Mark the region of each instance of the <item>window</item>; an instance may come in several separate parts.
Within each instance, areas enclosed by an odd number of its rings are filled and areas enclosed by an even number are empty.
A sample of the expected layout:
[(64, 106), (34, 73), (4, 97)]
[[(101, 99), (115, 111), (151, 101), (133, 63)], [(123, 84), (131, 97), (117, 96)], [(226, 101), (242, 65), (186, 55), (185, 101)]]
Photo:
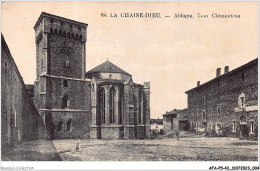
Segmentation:
[(245, 102), (244, 97), (240, 97), (241, 103), (241, 107), (244, 107), (245, 106)]
[(63, 122), (59, 122), (58, 125), (57, 130), (58, 132), (62, 131)]
[(203, 111), (202, 113), (202, 117), (205, 121), (206, 117), (206, 111)]
[(41, 59), (41, 67), (43, 70), (43, 59)]
[(68, 97), (69, 96), (65, 95), (62, 100), (62, 107), (60, 108), (64, 109), (68, 107)]
[(241, 74), (241, 78), (244, 79), (245, 75), (243, 71)]
[(101, 119), (101, 123), (105, 123), (105, 90), (102, 88), (101, 87), (100, 94), (100, 105)]
[(5, 73), (7, 73), (7, 62), (5, 60)]
[(72, 24), (70, 24), (70, 28), (72, 28)]
[(66, 131), (71, 131), (72, 125), (72, 120), (70, 118), (67, 122), (67, 127)]
[(250, 134), (254, 134), (254, 121), (250, 121)]
[(233, 125), (232, 132), (236, 132), (237, 126), (237, 122), (235, 121), (233, 121)]
[(70, 66), (69, 59), (66, 59), (65, 62), (65, 66), (68, 68)]
[(206, 104), (206, 96), (204, 96), (203, 99), (203, 104)]
[(109, 117), (110, 115), (109, 119), (110, 117), (110, 123), (114, 123), (115, 121), (115, 92), (114, 87), (112, 87), (109, 94), (109, 109), (110, 113)]
[(239, 96), (238, 101), (238, 105), (240, 108), (244, 108), (246, 106), (245, 103), (245, 94), (242, 92)]
[(53, 23), (53, 19), (52, 20), (51, 18), (50, 23)]
[(81, 27), (78, 27), (79, 32), (81, 32)]
[(221, 114), (221, 108), (219, 107), (217, 107), (217, 116), (220, 116)]
[(138, 120), (140, 124), (142, 120), (142, 112), (141, 108), (142, 104), (142, 89), (140, 89), (139, 92), (139, 104), (138, 105), (139, 113)]
[(191, 114), (193, 117), (193, 110), (191, 110)]
[(220, 93), (218, 91), (218, 95), (216, 96), (218, 96), (218, 100), (220, 100)]
[(63, 87), (68, 87), (68, 83), (67, 80), (63, 80)]

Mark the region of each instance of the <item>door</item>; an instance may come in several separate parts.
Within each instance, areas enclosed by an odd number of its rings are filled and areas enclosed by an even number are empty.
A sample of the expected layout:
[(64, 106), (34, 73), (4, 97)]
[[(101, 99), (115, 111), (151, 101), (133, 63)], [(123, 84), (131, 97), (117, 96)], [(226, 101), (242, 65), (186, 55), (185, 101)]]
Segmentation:
[(241, 125), (240, 126), (240, 138), (242, 138), (242, 139), (246, 137), (247, 133), (247, 125), (245, 124)]

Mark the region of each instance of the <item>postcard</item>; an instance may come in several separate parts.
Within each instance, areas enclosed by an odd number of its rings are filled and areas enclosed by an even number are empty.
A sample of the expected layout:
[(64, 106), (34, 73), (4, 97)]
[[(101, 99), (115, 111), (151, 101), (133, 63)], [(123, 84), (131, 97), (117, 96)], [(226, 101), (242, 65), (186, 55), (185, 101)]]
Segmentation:
[(22, 1), (14, 2), (2, 1), (1, 6), (2, 11), (1, 30), (1, 170), (105, 170), (109, 169), (142, 170), (192, 170), (196, 169), (217, 170), (259, 170), (258, 156), (258, 1), (192, 1), (188, 2), (168, 1), (54, 1)]

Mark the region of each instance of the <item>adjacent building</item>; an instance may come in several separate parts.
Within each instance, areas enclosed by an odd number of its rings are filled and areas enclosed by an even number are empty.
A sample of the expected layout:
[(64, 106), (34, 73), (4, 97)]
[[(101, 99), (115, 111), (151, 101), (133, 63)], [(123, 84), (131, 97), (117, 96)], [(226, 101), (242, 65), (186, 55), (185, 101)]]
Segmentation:
[(1, 37), (1, 142), (2, 150), (9, 149), (6, 147), (12, 147), (16, 144), (23, 141), (28, 141), (40, 139), (44, 139), (44, 126), (43, 121), (38, 112), (32, 100), (30, 95), (27, 90), (22, 77), (17, 67), (9, 49), (2, 34)]
[(163, 119), (158, 119), (160, 118), (156, 119), (152, 119), (150, 120), (151, 126), (151, 131), (153, 131), (157, 133), (162, 133), (163, 131)]
[(165, 112), (167, 113), (163, 114), (163, 129), (165, 134), (169, 133), (173, 131), (181, 131), (179, 130), (188, 131), (189, 129), (189, 125), (188, 118), (187, 109), (185, 109), (179, 110), (175, 109), (169, 112)]
[(202, 132), (215, 133), (216, 135), (233, 136), (243, 138), (256, 138), (258, 134), (258, 64), (258, 58), (242, 66), (231, 71), (229, 71), (229, 66), (225, 66), (223, 75), (220, 68), (217, 69), (215, 78), (201, 85), (199, 81), (197, 83), (197, 87), (191, 89), (186, 92), (188, 99), (188, 108), (187, 110), (189, 118), (190, 128), (197, 131)]

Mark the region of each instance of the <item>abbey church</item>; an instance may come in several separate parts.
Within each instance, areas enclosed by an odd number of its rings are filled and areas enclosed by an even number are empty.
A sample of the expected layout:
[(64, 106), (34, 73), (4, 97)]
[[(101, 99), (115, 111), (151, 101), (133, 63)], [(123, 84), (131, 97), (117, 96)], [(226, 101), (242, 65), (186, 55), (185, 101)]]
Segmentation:
[[(38, 19), (34, 27), (35, 33), (36, 55), (36, 79), (33, 87), (34, 93), (31, 98), (38, 114), (45, 127), (43, 135), (48, 139), (71, 139), (82, 138), (105, 139), (135, 139), (150, 138), (150, 82), (145, 82), (144, 85), (134, 83), (131, 75), (108, 60), (94, 68), (86, 72), (86, 58), (87, 24), (68, 19), (43, 12)], [(10, 136), (8, 141), (14, 136), (9, 132)], [(2, 115), (10, 115), (2, 113)], [(6, 127), (11, 126), (7, 124)]]

